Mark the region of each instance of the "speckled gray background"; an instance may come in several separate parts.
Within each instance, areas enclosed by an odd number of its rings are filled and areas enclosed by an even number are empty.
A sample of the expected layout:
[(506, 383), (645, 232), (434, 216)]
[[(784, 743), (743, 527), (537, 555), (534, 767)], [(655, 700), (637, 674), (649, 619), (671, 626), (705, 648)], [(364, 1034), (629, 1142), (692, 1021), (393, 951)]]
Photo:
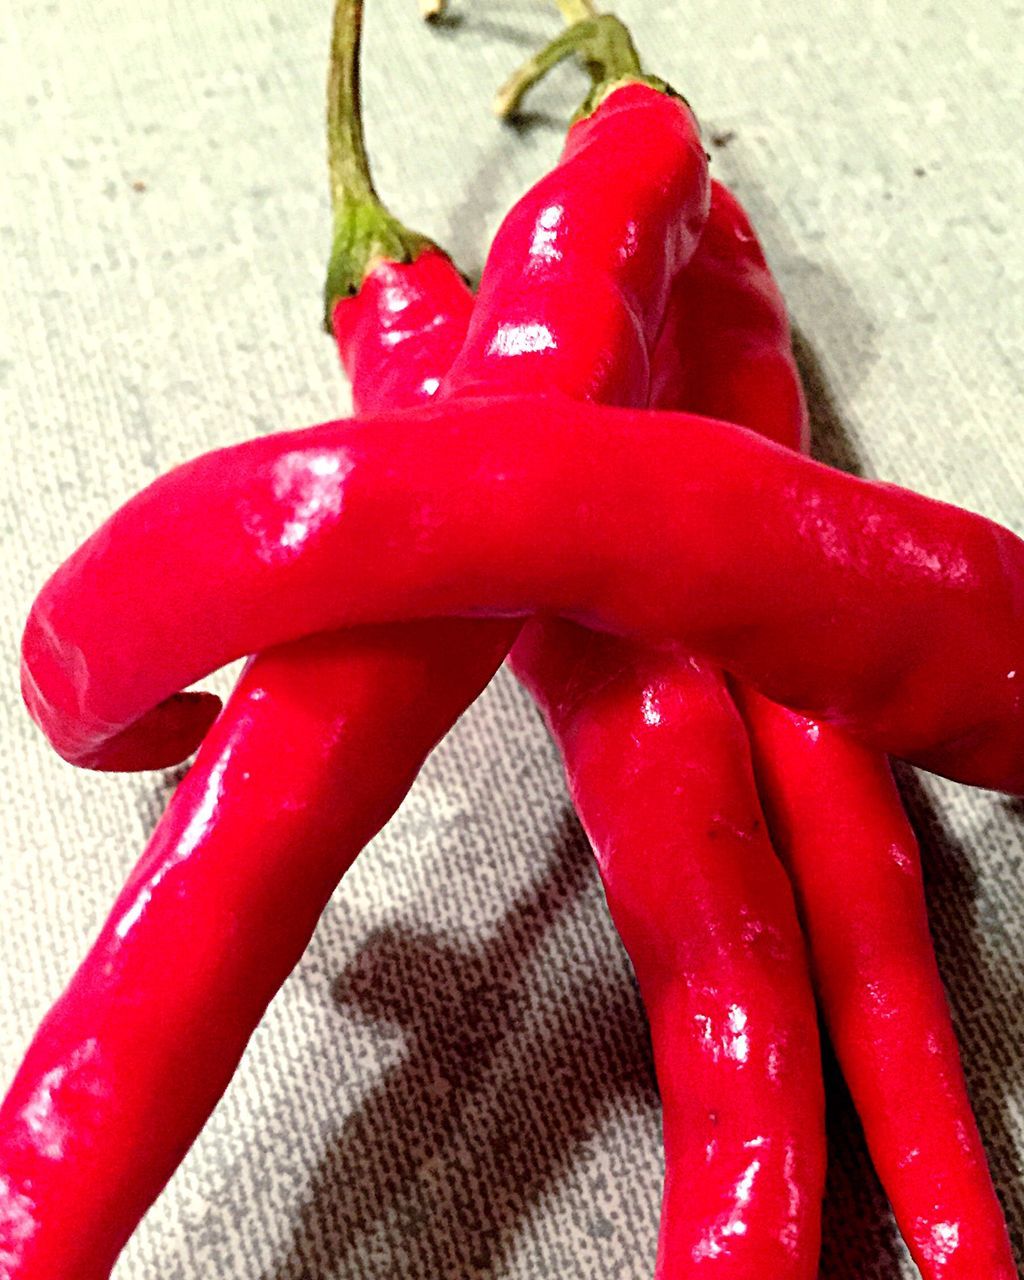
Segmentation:
[[(6, 0), (0, 31), (0, 436), (2, 452), (0, 863), (0, 1076), (7, 1081), (34, 1026), (77, 962), (164, 805), (176, 776), (104, 777), (75, 772), (46, 751), (18, 703), (15, 644), (32, 594), (47, 573), (119, 500), (175, 462), (219, 444), (336, 415), (348, 397), (317, 323), (327, 228), (320, 117), (329, 0), (153, 0)], [(545, 736), (521, 693), (503, 676), (434, 756), (401, 813), (345, 880), (298, 971), (272, 1006), (225, 1101), (119, 1265), (117, 1280), (382, 1280), (570, 1277), (642, 1280), (653, 1265), (660, 1171), (657, 1106), (641, 1009)], [(948, 5), (911, 0), (823, 6), (808, 0), (621, 0), (650, 65), (684, 88), (715, 138), (714, 167), (749, 206), (793, 308), (823, 455), (982, 510), (1023, 532), (1024, 174), (1021, 6), (1006, 0)], [(554, 24), (541, 1), (462, 0), (445, 30), (419, 27), (411, 0), (369, 0), (367, 90), (370, 142), (385, 195), (473, 271), (505, 206), (557, 153), (561, 124), (583, 85), (568, 69), (536, 98), (534, 127), (521, 137), (500, 130), (487, 116), (492, 87)], [(906, 796), (924, 840), (935, 931), (983, 1131), (1018, 1243), (1023, 1231), (1024, 808), (906, 773)], [(829, 1280), (880, 1280), (909, 1275), (848, 1108), (837, 1088), (823, 1274)]]

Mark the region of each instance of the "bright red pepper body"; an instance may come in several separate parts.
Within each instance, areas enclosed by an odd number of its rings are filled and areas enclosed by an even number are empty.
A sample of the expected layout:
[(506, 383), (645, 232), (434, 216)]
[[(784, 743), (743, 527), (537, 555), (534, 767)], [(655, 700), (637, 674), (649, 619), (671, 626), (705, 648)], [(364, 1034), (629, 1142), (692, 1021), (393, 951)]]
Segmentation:
[(813, 1280), (816, 1275), (825, 1159), (823, 1105), (817, 1023), (801, 934), (788, 881), (772, 849), (759, 805), (745, 728), (719, 672), (671, 650), (635, 645), (560, 622), (534, 622), (526, 629), (513, 654), (516, 672), (538, 700), (563, 755), (572, 799), (594, 847), (613, 919), (633, 962), (649, 1020), (663, 1111), (666, 1175), (657, 1268), (658, 1280), (688, 1280), (692, 1276)]
[(862, 1122), (872, 1158), (903, 1234), (925, 1280), (1016, 1280), (1017, 1270), (964, 1083), (956, 1041), (929, 934), (917, 842), (904, 813), (887, 761), (825, 726), (803, 719), (748, 693), (744, 701), (769, 823), (781, 854), (791, 870), (811, 948), (821, 1002), (842, 1069)]
[(25, 698), (55, 746), (73, 760), (94, 762), (106, 743), (176, 691), (239, 655), (336, 627), (440, 616), (557, 612), (598, 628), (643, 637), (674, 637), (783, 705), (846, 726), (868, 744), (965, 781), (1014, 792), (1024, 791), (1024, 542), (989, 520), (898, 488), (839, 473), (726, 424), (686, 415), (609, 408), (538, 396), (469, 400), (268, 437), (203, 456), (158, 480), (118, 511), (49, 579), (31, 613), (23, 642)]
[[(958, 1051), (928, 929), (919, 852), (886, 759), (858, 745), (833, 727), (802, 718), (748, 691), (739, 690), (772, 836), (793, 880), (808, 936), (821, 1003), (877, 1169), (924, 1280), (1012, 1279), (1016, 1273), (1005, 1225), (965, 1089)], [(745, 213), (729, 191), (715, 183), (709, 220), (656, 358), (655, 380), (661, 400), (737, 422), (796, 450), (807, 446), (807, 416), (790, 345), (785, 307)]]
[[(659, 1280), (686, 1280), (691, 1276), (805, 1278), (817, 1276), (825, 1153), (822, 1089), (816, 1019), (803, 942), (788, 880), (774, 852), (758, 799), (746, 731), (721, 672), (671, 647), (645, 647), (549, 619), (530, 622), (512, 654), (513, 669), (538, 701), (563, 756), (570, 793), (595, 850), (612, 916), (632, 960), (648, 1016), (662, 1102), (666, 1171), (656, 1274)], [(684, 407), (685, 370), (695, 365), (724, 377), (735, 363), (758, 368), (762, 393), (774, 352), (790, 352), (784, 309), (774, 286), (755, 304), (745, 258), (736, 254), (731, 203), (714, 183), (711, 210), (697, 254), (677, 282), (653, 370), (654, 404)], [(791, 358), (764, 410), (790, 425), (804, 406)], [(742, 280), (745, 307), (729, 312)], [(710, 286), (716, 276), (729, 293)]]
[[(516, 622), (430, 622), (310, 638), (263, 654), (253, 661), (177, 794), (88, 958), (38, 1034), (0, 1114), (0, 1246), (11, 1253), (10, 1280), (91, 1280), (106, 1275), (126, 1238), (187, 1149), (220, 1096), (265, 1006), (301, 954), (325, 902), (356, 853), (394, 812), (430, 750), (500, 665), (520, 625)], [(651, 222), (618, 222), (610, 209), (588, 247), (609, 236), (604, 270), (593, 274), (595, 307), (584, 343), (572, 335), (556, 277), (523, 281), (538, 240), (531, 218), (543, 219), (559, 184), (551, 179), (519, 203), (499, 236), (502, 266), (517, 255), (521, 269), (487, 294), (496, 313), (531, 290), (557, 344), (538, 369), (531, 350), (483, 352), (481, 376), (510, 377), (520, 353), (528, 360), (533, 383), (543, 374), (583, 397), (607, 388), (642, 401), (660, 315), (649, 305), (642, 320), (643, 358), (619, 343), (620, 315), (636, 316), (633, 271), (663, 300), (675, 259), (661, 250), (670, 241), (684, 258), (694, 247), (707, 202), (706, 170), (691, 114), (677, 103), (638, 85), (650, 103), (646, 131), (662, 142), (650, 153), (651, 164), (681, 166), (685, 179), (667, 177), (664, 167), (618, 173), (617, 184), (631, 183)], [(401, 408), (432, 394), (465, 334), (472, 299), (445, 256), (428, 250), (408, 266), (379, 262), (356, 296), (333, 309), (335, 330), (360, 411)], [(618, 98), (628, 98), (636, 127), (636, 95), (624, 88), (572, 133), (566, 162), (574, 172), (600, 161), (603, 120), (620, 144)], [(301, 545), (321, 514), (319, 485), (335, 473), (328, 464), (281, 533), (281, 551)], [(138, 763), (138, 737), (130, 731), (102, 756), (104, 765)], [(212, 702), (179, 701), (171, 707), (204, 722)], [(41, 1088), (47, 1094), (45, 1129), (35, 1124)], [(65, 1133), (60, 1153), (49, 1154), (49, 1132)], [(620, 252), (636, 231), (644, 241), (634, 255)], [(97, 1046), (83, 1068), (78, 1066), (79, 1045)], [(90, 1171), (89, 1195), (76, 1195), (86, 1165)], [(604, 332), (595, 311), (604, 306), (611, 331)], [(622, 278), (621, 298), (613, 307), (616, 271)], [(140, 1160), (139, 1134), (146, 1130), (145, 1161)], [(168, 954), (174, 956), (173, 976), (164, 980)], [(187, 1061), (190, 1087), (178, 1084)]]
[(494, 661), (477, 653), (456, 666), (449, 658), (461, 624), (443, 622), (319, 637), (263, 654), (250, 665), (174, 798), (91, 950), (40, 1028), (0, 1111), (0, 1275), (6, 1280), (96, 1280), (107, 1275), (130, 1233), (183, 1156), (225, 1088), (266, 1005), (299, 959), (320, 913), (351, 860), (392, 814), (436, 741), (451, 727), (450, 706), (466, 706), (490, 677)]
[(660, 331), (674, 280), (692, 255), (707, 215), (709, 194), (706, 160), (692, 115), (680, 100), (636, 82), (612, 90), (593, 114), (571, 126), (560, 165), (516, 204), (504, 221), (490, 249), (465, 344), (440, 392), (461, 397), (558, 393), (611, 405), (638, 406), (648, 403), (653, 346)]

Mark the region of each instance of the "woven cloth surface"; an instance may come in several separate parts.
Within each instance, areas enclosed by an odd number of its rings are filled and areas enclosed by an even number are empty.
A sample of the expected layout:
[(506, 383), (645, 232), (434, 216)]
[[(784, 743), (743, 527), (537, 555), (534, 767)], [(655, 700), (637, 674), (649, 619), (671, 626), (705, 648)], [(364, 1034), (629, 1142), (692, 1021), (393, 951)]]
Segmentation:
[[(51, 755), (23, 711), (17, 689), (17, 639), (32, 597), (45, 576), (120, 500), (173, 464), (214, 446), (339, 415), (349, 394), (318, 324), (328, 219), (322, 140), (322, 88), (329, 21), (328, 0), (191, 0), (141, 5), (125, 0), (8, 0), (0, 30), (0, 715), (0, 1079), (9, 1081), (31, 1033), (85, 951), (180, 775), (101, 776), (75, 771)], [(504, 672), (432, 757), (400, 813), (343, 881), (298, 969), (273, 1004), (221, 1106), (117, 1266), (116, 1280), (337, 1280), (638, 1279), (652, 1274), (661, 1173), (658, 1105), (641, 1007), (547, 737), (525, 696)], [(790, 303), (822, 457), (981, 510), (1024, 533), (1024, 291), (1021, 7), (1006, 0), (949, 7), (923, 0), (823, 6), (810, 0), (620, 0), (650, 66), (685, 91), (704, 121), (715, 170), (748, 206)], [(440, 29), (421, 26), (411, 0), (370, 0), (365, 68), (367, 128), (382, 191), (398, 211), (476, 272), (504, 208), (551, 162), (584, 82), (568, 68), (535, 95), (530, 129), (503, 132), (488, 114), (489, 95), (509, 70), (554, 29), (555, 11), (536, 0), (464, 0)], [(1017, 1242), (1024, 1231), (1024, 875), (1024, 807), (905, 770), (899, 775), (924, 848), (934, 932), (981, 1127)], [(821, 1275), (829, 1280), (886, 1280), (915, 1274), (898, 1242), (847, 1100), (830, 1067), (832, 1155)]]

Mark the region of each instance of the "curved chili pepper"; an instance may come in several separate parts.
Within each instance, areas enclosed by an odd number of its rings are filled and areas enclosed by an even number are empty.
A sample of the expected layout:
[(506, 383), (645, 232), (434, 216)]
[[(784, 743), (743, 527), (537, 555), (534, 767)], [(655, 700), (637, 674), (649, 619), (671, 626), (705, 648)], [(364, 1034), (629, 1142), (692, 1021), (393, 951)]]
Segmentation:
[[(71, 983), (42, 1024), (0, 1109), (0, 1275), (9, 1280), (101, 1280), (221, 1097), (268, 1003), (302, 954), (326, 902), (357, 853), (395, 811), (432, 748), (500, 666), (511, 637), (509, 623), (476, 623), (468, 644), (466, 623), (447, 620), (313, 637), (263, 654), (251, 661)], [(338, 326), (360, 374), (354, 392), (361, 409), (415, 404), (433, 392), (429, 376), (446, 370), (464, 337), (473, 297), (447, 256), (408, 237), (391, 250), (410, 261), (376, 259), (381, 232), (394, 232), (393, 219), (364, 191), (362, 232), (370, 212), (369, 273), (356, 296), (335, 308)], [(336, 67), (353, 61), (358, 43), (359, 6), (342, 3), (335, 16)], [(332, 86), (335, 109), (343, 86)]]
[(482, 646), (456, 664), (451, 657), (465, 623), (441, 622), (317, 637), (262, 655), (249, 666), (170, 805), (86, 958), (37, 1033), (0, 1110), (0, 1275), (9, 1280), (88, 1280), (107, 1275), (127, 1238), (182, 1158), (221, 1095), (270, 999), (301, 956), (326, 901), (357, 853), (391, 816), (433, 746), (493, 673), (494, 654)]
[(31, 710), (59, 752), (80, 763), (96, 762), (105, 744), (168, 696), (235, 657), (325, 629), (436, 616), (558, 613), (608, 631), (644, 637), (674, 637), (782, 704), (845, 726), (869, 744), (964, 781), (1013, 792), (1024, 788), (1024, 542), (990, 520), (902, 489), (839, 473), (729, 425), (691, 415), (616, 409), (539, 396), (475, 399), (267, 437), (205, 455), (160, 478), (114, 514), (49, 580), (32, 608), (23, 642), (24, 691)]
[(769, 824), (792, 875), (810, 945), (823, 1010), (877, 1170), (902, 1233), (925, 1280), (1015, 1280), (1018, 1274), (964, 1081), (959, 1052), (928, 929), (919, 851), (885, 758), (818, 723), (798, 717), (748, 693), (743, 697)]
[[(446, 621), (318, 636), (267, 652), (252, 662), (165, 815), (88, 957), (39, 1032), (0, 1112), (0, 1258), (18, 1280), (85, 1280), (107, 1274), (125, 1240), (187, 1149), (220, 1096), (266, 1004), (300, 956), (326, 900), (360, 848), (393, 813), (432, 747), (500, 665), (519, 624)], [(338, 5), (330, 92), (335, 241), (328, 283), (328, 308), (360, 409), (414, 404), (433, 392), (464, 336), (471, 296), (446, 257), (394, 221), (373, 193), (359, 129), (357, 59), (359, 4)], [(660, 238), (696, 241), (700, 210), (707, 202), (706, 172), (690, 115), (672, 103), (657, 162), (690, 166), (692, 191), (659, 168), (631, 175), (639, 194), (650, 184), (651, 239), (638, 263), (607, 251), (608, 273), (594, 273), (595, 308), (607, 305), (618, 272), (626, 284), (646, 269), (655, 291), (672, 260), (660, 260)], [(603, 334), (595, 314), (588, 332), (595, 378), (579, 341), (544, 367), (582, 395), (606, 384), (640, 400), (647, 382), (631, 393), (621, 369), (636, 367), (616, 346), (620, 324)], [(575, 132), (587, 159), (562, 161), (573, 171), (599, 163), (601, 130), (621, 144), (617, 93)], [(508, 251), (533, 252), (528, 196), (503, 234)], [(604, 233), (620, 242), (632, 231), (605, 209)], [(482, 352), (482, 363), (505, 370), (516, 354)], [(537, 302), (558, 296), (557, 282), (537, 281)], [(648, 305), (644, 321), (651, 347), (661, 319)], [(174, 990), (160, 981), (169, 955), (174, 955)], [(554, 192), (550, 181), (533, 205), (543, 212)], [(505, 307), (500, 290), (490, 289), (492, 307)], [(618, 311), (634, 306), (627, 290)], [(683, 237), (671, 228), (690, 219)]]
[[(830, 726), (802, 718), (747, 690), (736, 689), (750, 732), (757, 772), (772, 835), (794, 881), (823, 1009), (876, 1166), (924, 1280), (1011, 1279), (1016, 1273), (1005, 1225), (967, 1095), (954, 1034), (928, 931), (919, 851), (887, 762)], [(790, 343), (786, 309), (746, 213), (725, 187), (713, 182), (710, 218), (656, 355), (655, 383), (658, 400), (736, 421), (794, 449), (807, 448), (808, 418)]]
[(562, 621), (528, 624), (513, 653), (514, 670), (538, 701), (563, 755), (570, 794), (596, 854), (611, 914), (633, 963), (649, 1021), (662, 1105), (666, 1171), (656, 1276), (663, 1280), (700, 1276), (813, 1280), (817, 1273), (825, 1154), (822, 1082), (816, 1017), (802, 937), (788, 880), (771, 846), (757, 797), (745, 729), (721, 675), (705, 664), (673, 652), (597, 635)]
[[(674, 649), (638, 645), (550, 618), (528, 622), (510, 657), (511, 668), (537, 701), (562, 755), (570, 795), (594, 849), (610, 911), (635, 969), (648, 1018), (662, 1103), (665, 1175), (656, 1269), (657, 1280), (679, 1280), (699, 1274), (741, 1280), (770, 1275), (776, 1280), (812, 1280), (817, 1275), (825, 1165), (824, 1109), (817, 1022), (802, 936), (786, 874), (773, 851), (758, 799), (746, 731), (721, 672)], [(697, 254), (674, 284), (669, 317), (693, 312), (724, 345), (734, 337), (692, 289), (709, 274), (701, 255), (715, 250), (722, 210), (712, 183), (712, 206)], [(654, 364), (655, 405), (681, 405), (664, 367), (677, 371), (692, 355), (671, 322), (659, 342)]]
[[(499, 230), (487, 262), (476, 323), (442, 393), (496, 397), (508, 386), (639, 405), (647, 398), (650, 353), (663, 319), (670, 280), (691, 255), (708, 210), (707, 164), (695, 120), (685, 103), (640, 71), (638, 61), (623, 73), (614, 63), (569, 134), (561, 162), (512, 209)], [(93, 676), (84, 653), (59, 675), (60, 625), (50, 609), (55, 600), (41, 598), (28, 623), (22, 672), (25, 701), (59, 753), (85, 767), (116, 769), (161, 767), (187, 756), (207, 730), (217, 708), (210, 695), (173, 692), (139, 724), (120, 723), (92, 703)], [(261, 542), (264, 562), (278, 559), (267, 541), (277, 541), (284, 558), (299, 563), (310, 532), (330, 522), (333, 499), (327, 495), (346, 468), (340, 461), (321, 459), (308, 474), (297, 455), (271, 484), (287, 505), (290, 496), (296, 508), (276, 532), (264, 524), (265, 511), (252, 508), (240, 514), (247, 534)], [(328, 284), (329, 301), (353, 290), (339, 287), (350, 274), (344, 238), (336, 237)], [(130, 661), (122, 673), (140, 694), (148, 677)], [(179, 648), (203, 647), (212, 629), (204, 623)], [(169, 495), (163, 522), (174, 522), (177, 500)], [(163, 621), (180, 631), (172, 606), (168, 597)], [(144, 647), (155, 631), (146, 627), (134, 637)], [(383, 256), (395, 241), (385, 233), (378, 244)], [(626, 52), (637, 57), (626, 37)]]

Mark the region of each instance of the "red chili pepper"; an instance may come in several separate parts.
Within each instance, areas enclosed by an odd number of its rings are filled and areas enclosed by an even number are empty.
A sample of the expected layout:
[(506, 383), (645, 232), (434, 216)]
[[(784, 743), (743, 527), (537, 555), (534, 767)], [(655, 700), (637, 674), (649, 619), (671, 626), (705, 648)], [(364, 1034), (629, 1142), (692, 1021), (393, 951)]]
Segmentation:
[[(967, 782), (1012, 792), (1024, 791), (1024, 542), (984, 518), (896, 487), (839, 473), (726, 424), (687, 415), (574, 404), (562, 396), (481, 398), (267, 437), (200, 457), (156, 481), (112, 516), (48, 581), (31, 612), (23, 642), (24, 691), (31, 710), (58, 751), (81, 764), (102, 761), (104, 745), (125, 731), (144, 742), (150, 707), (233, 658), (324, 629), (437, 616), (557, 613), (614, 633), (676, 638), (776, 701), (846, 727), (872, 746)], [(164, 750), (159, 738), (136, 764)]]
[(514, 651), (515, 670), (539, 702), (564, 758), (572, 801), (593, 844), (613, 919), (632, 960), (648, 1017), (662, 1102), (666, 1173), (656, 1275), (662, 1280), (701, 1276), (814, 1280), (817, 1270), (825, 1157), (823, 1101), (817, 1023), (802, 937), (786, 875), (773, 852), (758, 800), (745, 729), (720, 673), (670, 649), (647, 648), (556, 621), (529, 624)]
[(793, 357), (786, 305), (746, 213), (729, 190), (719, 182), (712, 181), (710, 212), (697, 253), (674, 293), (654, 361), (652, 401), (662, 408), (679, 409), (738, 424), (788, 448), (806, 452), (810, 439), (809, 420), (800, 376)]
[[(501, 226), (489, 256), (476, 321), (444, 394), (496, 398), (507, 386), (636, 404), (647, 399), (650, 352), (662, 321), (670, 280), (691, 254), (708, 209), (707, 169), (695, 120), (685, 104), (642, 73), (627, 34), (609, 53), (605, 81), (571, 130), (561, 163), (513, 208)], [(185, 757), (201, 740), (218, 708), (211, 695), (173, 692), (139, 724), (130, 724), (92, 704), (95, 678), (88, 659), (62, 671), (53, 598), (40, 598), (28, 624), (22, 689), (30, 709), (60, 754), (80, 765), (111, 769), (162, 767)], [(295, 504), (279, 529), (271, 531), (262, 502), (238, 513), (246, 537), (256, 538), (258, 559), (302, 562), (310, 535), (331, 522), (333, 500), (327, 492), (342, 480), (348, 463), (322, 458), (308, 470), (297, 455), (282, 461), (270, 505)], [(158, 612), (169, 625), (175, 608), (169, 595), (134, 639), (145, 647), (156, 638)], [(177, 648), (182, 659), (214, 637), (204, 622)], [(121, 665), (122, 674), (141, 697), (147, 674)], [(331, 276), (345, 272), (344, 243), (337, 244)], [(278, 611), (243, 606), (236, 621)], [(168, 494), (163, 524), (175, 521), (177, 500)], [(529, 304), (521, 304), (521, 281), (530, 278)], [(605, 17), (598, 28), (602, 33), (622, 25)], [(567, 193), (572, 193), (573, 218), (565, 216)]]
[[(432, 622), (316, 637), (262, 654), (251, 664), (181, 787), (88, 957), (39, 1032), (0, 1113), (0, 1254), (17, 1280), (81, 1280), (107, 1274), (126, 1238), (187, 1149), (222, 1092), (265, 1006), (301, 954), (327, 898), (356, 853), (394, 811), (429, 751), (501, 663), (518, 623)], [(380, 205), (371, 187), (358, 127), (356, 67), (359, 4), (339, 5), (331, 97), (335, 142), (346, 119), (353, 127), (333, 156), (337, 229), (328, 288), (329, 309), (360, 409), (413, 404), (433, 391), (466, 333), (470, 294), (447, 259), (401, 227)], [(611, 329), (602, 333), (596, 314), (622, 276), (621, 312), (636, 301), (628, 290), (636, 273), (649, 272), (652, 289), (662, 288), (661, 238), (693, 246), (707, 199), (706, 169), (689, 113), (672, 102), (666, 116), (654, 95), (642, 118), (660, 126), (658, 165), (633, 176), (641, 210), (648, 183), (651, 238), (636, 261), (606, 250), (607, 272), (595, 272), (590, 361), (583, 342), (545, 356), (544, 371), (584, 395), (606, 385), (639, 401), (647, 389), (629, 390), (634, 348), (619, 351), (615, 308), (604, 313)], [(622, 89), (576, 129), (563, 170), (590, 173), (602, 162), (611, 178), (628, 158), (601, 157), (602, 146), (622, 145)], [(520, 204), (499, 235), (526, 266), (536, 239), (529, 208), (543, 216), (558, 184), (550, 181)], [(537, 280), (536, 299), (556, 338), (561, 336), (559, 283)], [(479, 363), (503, 376), (517, 353), (483, 350)], [(605, 206), (604, 234), (621, 240), (633, 230)], [(285, 542), (318, 513), (312, 493)], [(649, 305), (645, 322), (651, 346), (661, 319)], [(164, 978), (168, 955), (174, 955), (173, 990)], [(489, 296), (497, 313), (508, 302), (492, 287)], [(676, 163), (694, 182), (665, 172)]]
[[(651, 1020), (666, 1115), (666, 1198), (657, 1274), (662, 1277), (689, 1275), (696, 1264), (716, 1275), (806, 1277), (816, 1274), (824, 1164), (823, 1106), (816, 1018), (803, 945), (788, 883), (764, 832), (743, 726), (720, 675), (569, 626), (528, 627), (515, 652), (521, 664), (534, 636), (541, 647), (532, 671), (540, 696), (575, 752), (566, 754), (578, 810), (595, 840), (610, 905), (636, 965)], [(483, 358), (501, 347), (501, 337), (484, 320), (470, 329)], [(552, 236), (550, 259), (542, 263), (557, 285), (564, 260)], [(684, 791), (678, 786), (682, 755), (691, 760), (696, 782)], [(515, 295), (518, 272), (496, 276), (500, 296)], [(625, 350), (638, 350), (646, 384), (648, 354), (632, 333)], [(527, 349), (543, 387), (545, 352)], [(561, 220), (578, 216), (578, 197), (558, 210)], [(484, 289), (475, 316), (486, 315)], [(459, 382), (460, 362), (445, 386)], [(684, 951), (686, 968), (672, 964)]]
[(744, 700), (769, 824), (794, 881), (811, 948), (822, 1007), (875, 1164), (902, 1233), (925, 1280), (1014, 1280), (1018, 1274), (965, 1085), (956, 1041), (929, 934), (917, 843), (903, 810), (887, 761), (824, 725), (800, 718), (748, 693)]
[[(829, 726), (802, 718), (744, 689), (737, 689), (752, 739), (758, 777), (774, 840), (793, 878), (827, 1021), (874, 1159), (899, 1224), (925, 1280), (1009, 1279), (1017, 1275), (1003, 1218), (965, 1089), (956, 1043), (929, 936), (918, 849), (887, 762)], [(744, 209), (724, 187), (713, 182), (710, 218), (666, 326), (654, 373), (659, 400), (740, 423), (796, 450), (807, 446), (808, 420), (790, 345), (785, 307)]]
[[(249, 664), (75, 977), (41, 1026), (0, 1109), (0, 1274), (7, 1280), (94, 1280), (107, 1276), (125, 1242), (209, 1117), (268, 1003), (303, 953), (317, 919), (345, 869), (400, 803), (432, 747), (488, 681), (508, 650), (510, 623), (476, 623), (470, 645), (462, 621), (433, 622), (318, 636), (262, 654)], [(445, 371), (464, 337), (473, 298), (449, 259), (409, 237), (391, 250), (411, 261), (376, 261), (357, 296), (334, 310), (359, 361), (356, 401), (368, 408), (414, 404), (431, 394), (424, 373)], [(359, 6), (341, 4), (336, 15), (337, 66), (352, 62), (358, 37)], [(378, 210), (376, 238), (394, 230), (393, 220), (367, 196), (361, 212)]]
[[(677, 651), (602, 636), (562, 620), (529, 622), (511, 654), (513, 670), (535, 698), (561, 751), (570, 795), (595, 851), (610, 911), (632, 961), (648, 1017), (662, 1103), (665, 1177), (656, 1271), (657, 1280), (681, 1280), (699, 1273), (720, 1277), (812, 1280), (817, 1275), (825, 1162), (824, 1110), (817, 1022), (805, 950), (788, 879), (771, 846), (758, 798), (746, 730), (720, 671)], [(725, 366), (740, 335), (723, 322), (718, 301), (699, 294), (710, 268), (700, 261), (706, 246), (716, 266), (722, 212), (714, 201), (698, 252), (675, 284), (669, 316), (694, 315)], [(675, 320), (658, 343), (653, 403), (679, 408), (679, 369), (692, 355)], [(740, 323), (751, 327), (750, 305)]]

